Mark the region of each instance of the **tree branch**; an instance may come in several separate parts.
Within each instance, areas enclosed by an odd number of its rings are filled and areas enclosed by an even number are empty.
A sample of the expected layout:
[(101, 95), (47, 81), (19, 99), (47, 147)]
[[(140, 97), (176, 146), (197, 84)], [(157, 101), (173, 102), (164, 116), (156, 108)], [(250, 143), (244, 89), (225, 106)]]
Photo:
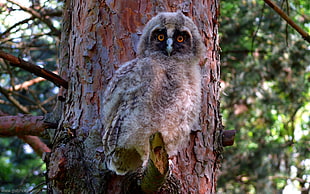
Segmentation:
[(10, 27), (0, 34), (0, 37), (4, 36), (10, 32), (10, 31), (16, 27), (25, 23), (28, 23), (29, 21), (34, 19), (34, 17), (30, 17), (30, 18), (25, 19), (17, 23), (16, 23)]
[(42, 81), (43, 81), (47, 80), (41, 77), (36, 77), (38, 78), (35, 78), (31, 80), (26, 81), (20, 84), (14, 86), (9, 89), (9, 91), (15, 91), (24, 89), (28, 89), (28, 87), (33, 85)]
[(58, 86), (61, 86), (67, 89), (68, 87), (68, 82), (63, 79), (58, 75), (57, 75), (50, 71), (46, 70), (45, 69), (30, 63), (12, 55), (7, 53), (0, 50), (0, 58), (2, 58), (9, 61), (12, 66), (14, 66), (19, 67), (36, 75), (44, 78), (52, 82)]
[(288, 24), (292, 26), (306, 41), (310, 43), (310, 35), (300, 27), (280, 8), (271, 0), (264, 0), (265, 2), (266, 3), (274, 10), (285, 20), (289, 23)]
[(37, 154), (42, 157), (43, 153), (46, 152), (51, 152), (50, 148), (48, 148), (46, 144), (41, 141), (39, 137), (33, 136), (19, 136), (19, 138), (23, 140), (30, 145)]
[[(31, 80), (29, 80), (17, 85), (13, 85), (15, 86), (9, 88), (8, 90), (11, 91), (15, 91), (25, 89), (29, 89), (27, 88), (33, 85), (42, 81), (44, 81), (47, 79), (40, 77), (36, 77), (38, 78), (35, 78)], [(53, 71), (53, 73), (57, 74), (58, 73), (57, 71)]]
[(9, 101), (23, 113), (28, 114), (29, 112), (28, 108), (19, 103), (19, 101), (14, 98), (11, 93), (11, 92), (8, 91), (1, 87), (0, 88), (0, 93), (4, 95)]
[[(43, 143), (39, 137), (27, 135), (21, 136), (23, 135), (18, 135), (18, 137), (30, 145), (37, 154), (42, 157), (43, 153), (46, 152), (51, 152), (50, 148), (48, 148), (46, 144), (44, 142)], [(6, 122), (3, 122), (4, 119), (5, 121), (5, 117), (9, 120), (13, 118), (11, 117), (17, 117), (15, 116), (10, 116), (0, 110), (0, 135), (1, 137), (2, 129), (3, 128), (10, 127), (8, 126), (4, 126)], [(49, 127), (53, 128), (58, 127), (54, 124), (53, 124), (45, 122), (45, 124), (49, 125)], [(40, 116), (38, 118), (39, 120), (43, 118), (44, 117)], [(30, 117), (34, 117), (32, 116), (27, 116)]]
[(18, 6), (24, 11), (29, 13), (33, 16), (37, 18), (47, 25), (51, 30), (53, 35), (55, 35), (59, 37), (60, 37), (60, 33), (61, 34), (59, 30), (55, 28), (51, 21), (46, 18), (40, 14), (40, 13), (35, 10), (31, 8), (26, 7), (17, 2), (16, 2), (12, 0), (9, 0), (7, 1)]
[(49, 123), (44, 121), (44, 117), (42, 116), (21, 115), (16, 115), (18, 116), (0, 116), (0, 136), (4, 137), (15, 136), (33, 135), (34, 136), (43, 136), (44, 134), (44, 130), (48, 128), (56, 128), (57, 124), (53, 123)]

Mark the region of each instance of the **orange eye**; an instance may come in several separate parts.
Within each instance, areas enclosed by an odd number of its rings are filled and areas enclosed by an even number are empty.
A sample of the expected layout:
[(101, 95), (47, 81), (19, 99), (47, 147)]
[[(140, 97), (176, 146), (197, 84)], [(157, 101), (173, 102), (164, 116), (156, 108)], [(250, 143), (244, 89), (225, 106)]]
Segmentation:
[(178, 40), (176, 41), (180, 43), (184, 41), (184, 37), (182, 36), (178, 36), (176, 40)]
[(163, 34), (159, 34), (157, 37), (158, 40), (160, 41), (164, 41), (165, 37)]

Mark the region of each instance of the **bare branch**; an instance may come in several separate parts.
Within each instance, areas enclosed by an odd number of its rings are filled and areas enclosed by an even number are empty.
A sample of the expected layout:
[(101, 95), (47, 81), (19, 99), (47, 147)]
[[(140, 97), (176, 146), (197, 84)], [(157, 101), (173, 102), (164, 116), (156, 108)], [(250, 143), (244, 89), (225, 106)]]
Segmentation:
[(32, 90), (28, 90), (32, 96), (34, 100), (35, 103), (33, 104), (36, 104), (43, 113), (45, 114), (48, 112), (42, 105), (41, 107), (41, 102), (40, 101), (37, 97), (34, 91)]
[(8, 0), (8, 2), (10, 2), (18, 6), (23, 10), (29, 13), (33, 16), (37, 18), (46, 24), (51, 30), (53, 35), (55, 35), (59, 37), (60, 37), (60, 31), (54, 27), (54, 26), (50, 20), (45, 17), (35, 10), (31, 8), (27, 7), (24, 6), (19, 3), (12, 0)]
[(42, 15), (52, 17), (61, 17), (62, 15), (62, 10), (58, 9), (42, 9), (42, 11), (40, 11)]
[[(16, 37), (9, 37), (1, 39), (1, 45), (5, 43), (12, 44), (7, 42), (11, 42), (15, 40), (16, 39), (31, 38), (33, 40), (37, 39), (43, 36), (49, 36), (53, 35), (49, 32), (50, 33), (39, 33), (27, 35), (23, 35)], [(17, 44), (16, 46), (15, 44), (16, 48), (14, 47), (14, 49), (18, 48), (18, 49), (22, 49), (29, 48), (29, 46), (25, 46), (22, 44)], [(12, 49), (12, 47), (7, 47), (3, 46), (0, 48), (5, 49)], [(18, 31), (20, 30), (15, 30)]]
[[(0, 110), (0, 137), (2, 134), (2, 129), (7, 127), (10, 128), (10, 126), (8, 125), (6, 125), (6, 121), (4, 120), (11, 120), (18, 117), (25, 117), (23, 116), (30, 118), (30, 120), (36, 121), (36, 117), (38, 122), (34, 122), (38, 125), (43, 124), (42, 125), (42, 128), (49, 128), (47, 127), (55, 128), (56, 126), (56, 124), (49, 123), (45, 122), (42, 124), (42, 119), (43, 121), (43, 116), (36, 116), (38, 117), (28, 115), (10, 116)], [(37, 154), (42, 157), (43, 153), (46, 152), (51, 152), (50, 148), (48, 148), (46, 144), (41, 141), (39, 137), (28, 135), (18, 135), (19, 138), (23, 140), (30, 145)], [(18, 134), (14, 134), (13, 136), (17, 135)], [(16, 127), (16, 125), (12, 127)], [(6, 135), (5, 135), (6, 137), (8, 136)], [(27, 127), (29, 126), (24, 126)]]
[(12, 92), (10, 92), (5, 89), (1, 87), (0, 88), (0, 93), (1, 93), (15, 106), (23, 113), (28, 114), (29, 112), (28, 108), (19, 103), (19, 101), (14, 98), (11, 93)]
[(16, 23), (7, 29), (2, 33), (1, 32), (0, 37), (2, 37), (9, 33), (10, 31), (16, 27), (25, 23), (28, 23), (29, 21), (34, 19), (34, 17), (29, 17), (31, 18), (28, 18)]
[(33, 136), (19, 136), (19, 138), (23, 140), (30, 145), (37, 154), (42, 157), (43, 153), (46, 152), (51, 152), (50, 148), (48, 148), (46, 144), (41, 141), (39, 137)]
[(22, 84), (15, 85), (14, 88), (12, 87), (8, 90), (12, 91), (15, 90), (15, 91), (17, 90), (28, 89), (28, 87), (40, 82), (45, 80), (47, 80), (41, 77), (37, 77), (37, 78), (23, 82)]
[(42, 102), (41, 102), (40, 106), (41, 104), (41, 106), (46, 104), (52, 101), (53, 99), (54, 101), (57, 97), (57, 95), (52, 95), (54, 96), (51, 96)]
[(11, 62), (10, 64), (13, 66), (15, 66), (19, 67), (36, 75), (44, 78), (52, 82), (58, 86), (61, 86), (67, 89), (68, 87), (68, 82), (63, 79), (58, 75), (57, 75), (52, 72), (40, 67), (30, 63), (12, 55), (7, 53), (0, 50), (0, 58), (2, 58)]
[[(35, 78), (31, 80), (26, 81), (20, 84), (14, 86), (9, 89), (9, 91), (15, 91), (24, 89), (28, 89), (28, 87), (33, 85), (42, 81), (44, 81), (47, 79), (40, 77), (36, 77), (38, 78)], [(51, 71), (56, 74), (59, 72), (57, 71)]]
[(18, 115), (16, 116), (0, 116), (0, 136), (6, 137), (13, 136), (21, 136), (28, 135), (39, 136), (43, 136), (44, 134), (44, 130), (48, 128), (56, 128), (57, 124), (45, 122), (43, 116), (22, 115)]
[(285, 20), (289, 23), (288, 24), (292, 26), (306, 41), (310, 43), (310, 35), (294, 22), (286, 13), (271, 0), (264, 0), (265, 2), (266, 3), (274, 10)]

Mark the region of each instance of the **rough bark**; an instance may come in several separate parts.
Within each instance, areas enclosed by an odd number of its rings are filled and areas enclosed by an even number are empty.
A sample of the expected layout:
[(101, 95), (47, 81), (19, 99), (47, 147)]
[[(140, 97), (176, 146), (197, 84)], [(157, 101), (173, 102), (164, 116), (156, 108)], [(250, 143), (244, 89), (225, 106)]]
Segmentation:
[[(44, 121), (44, 116), (35, 116), (18, 114), (17, 116), (12, 116), (0, 111), (0, 137), (18, 136), (21, 139), (30, 145), (35, 152), (40, 156), (42, 156), (46, 153), (51, 151), (47, 146), (38, 136), (47, 136), (45, 131), (49, 128), (54, 128), (57, 126), (56, 124)], [(37, 136), (31, 136), (35, 134)]]
[(45, 135), (45, 130), (48, 128), (53, 128), (57, 127), (57, 125), (53, 123), (45, 122), (43, 116), (38, 116), (24, 115), (20, 114), (16, 116), (0, 116), (0, 136), (6, 137), (13, 136), (21, 136), (26, 135), (41, 136), (41, 137)]
[(68, 0), (65, 7), (61, 49), (61, 76), (69, 82), (68, 90), (61, 92), (61, 96), (66, 100), (62, 103), (60, 125), (53, 139), (52, 152), (45, 157), (48, 169), (48, 189), (50, 193), (120, 193), (137, 187), (132, 182), (140, 177), (139, 173), (128, 176), (117, 176), (105, 170), (99, 131), (101, 127), (100, 120), (100, 102), (104, 97), (103, 92), (108, 82), (117, 68), (123, 63), (135, 57), (136, 46), (144, 26), (149, 19), (161, 11), (175, 11), (179, 10), (193, 19), (202, 33), (207, 49), (205, 61), (202, 65), (203, 79), (203, 101), (200, 126), (194, 129), (187, 147), (172, 161), (174, 166), (173, 177), (169, 177), (165, 184), (168, 189), (161, 189), (160, 193), (169, 193), (169, 188), (174, 191), (178, 189), (183, 193), (215, 193), (218, 170), (221, 158), (220, 152), (222, 148), (220, 135), (222, 128), (219, 112), (219, 87), (220, 65), (219, 61), (218, 26), (217, 22), (219, 9), (218, 0), (194, 1), (181, 0), (167, 1), (142, 1), (138, 0), (108, 1), (82, 1)]

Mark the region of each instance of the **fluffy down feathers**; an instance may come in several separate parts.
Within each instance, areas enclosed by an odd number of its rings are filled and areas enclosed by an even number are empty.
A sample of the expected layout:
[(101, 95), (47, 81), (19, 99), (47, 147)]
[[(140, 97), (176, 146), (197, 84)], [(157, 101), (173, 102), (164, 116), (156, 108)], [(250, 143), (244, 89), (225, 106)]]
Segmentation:
[[(200, 36), (196, 27), (192, 21), (181, 13), (161, 13), (148, 22), (140, 39), (138, 57), (135, 59), (124, 64), (116, 73), (110, 82), (104, 94), (105, 99), (102, 103), (102, 109), (104, 117), (102, 121), (104, 126), (102, 140), (107, 161), (107, 167), (118, 174), (122, 175), (130, 171), (135, 170), (147, 162), (149, 155), (149, 137), (157, 131), (161, 133), (169, 156), (176, 155), (181, 146), (188, 141), (190, 131), (194, 124), (198, 122), (198, 116), (200, 111), (201, 101), (201, 77), (199, 63), (199, 59), (201, 59), (205, 49)], [(166, 51), (169, 43), (172, 49), (171, 54)]]

